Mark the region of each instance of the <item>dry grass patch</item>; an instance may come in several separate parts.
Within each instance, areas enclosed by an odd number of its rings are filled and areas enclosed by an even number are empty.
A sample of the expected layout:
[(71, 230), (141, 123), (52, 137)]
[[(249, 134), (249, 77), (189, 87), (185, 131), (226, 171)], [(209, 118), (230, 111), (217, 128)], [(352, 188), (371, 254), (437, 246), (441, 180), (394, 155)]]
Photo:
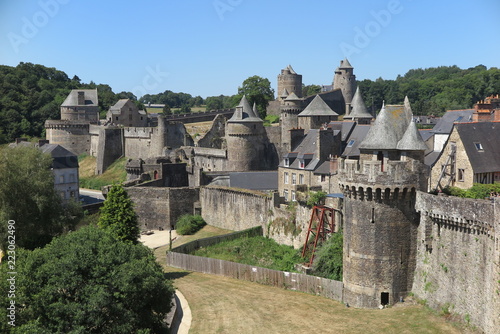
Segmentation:
[(414, 305), (377, 310), (347, 308), (341, 303), (321, 297), (218, 276), (185, 272), (172, 268), (167, 268), (167, 276), (175, 279), (174, 284), (185, 296), (191, 309), (193, 319), (190, 333), (285, 333), (306, 332), (331, 333), (463, 333), (460, 329), (449, 323), (444, 319), (433, 314), (422, 306)]
[[(166, 272), (166, 277), (174, 280), (174, 284), (186, 298), (192, 311), (192, 322), (189, 334), (206, 333), (281, 333), (311, 332), (320, 333), (425, 333), (448, 334), (466, 333), (463, 329), (448, 322), (442, 317), (436, 315), (423, 306), (407, 303), (400, 307), (394, 307), (382, 310), (374, 310), (347, 308), (341, 303), (318, 296), (218, 276), (180, 270), (165, 266), (165, 259), (168, 246), (157, 248), (155, 253)], [(173, 245), (176, 246), (198, 238), (224, 234), (231, 231), (218, 229), (212, 226), (206, 226), (193, 236), (183, 236)]]

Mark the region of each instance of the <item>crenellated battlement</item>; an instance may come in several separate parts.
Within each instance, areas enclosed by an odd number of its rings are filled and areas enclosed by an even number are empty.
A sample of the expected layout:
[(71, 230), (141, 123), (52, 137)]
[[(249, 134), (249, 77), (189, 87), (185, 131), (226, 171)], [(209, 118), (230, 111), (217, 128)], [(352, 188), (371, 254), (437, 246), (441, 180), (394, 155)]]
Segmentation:
[(340, 159), (339, 178), (342, 181), (340, 185), (358, 188), (373, 185), (372, 189), (380, 188), (383, 189), (392, 189), (391, 192), (398, 188), (413, 188), (420, 189), (420, 186), (427, 175), (427, 169), (423, 164), (418, 161), (411, 159), (404, 161), (397, 161), (389, 160), (384, 162), (377, 160), (364, 160)]

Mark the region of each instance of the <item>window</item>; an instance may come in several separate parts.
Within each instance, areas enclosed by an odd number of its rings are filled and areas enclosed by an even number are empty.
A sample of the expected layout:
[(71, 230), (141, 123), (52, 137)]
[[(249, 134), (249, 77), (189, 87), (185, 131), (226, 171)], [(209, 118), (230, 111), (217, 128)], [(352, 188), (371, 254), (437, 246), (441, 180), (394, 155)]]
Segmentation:
[(325, 182), (326, 180), (326, 175), (321, 175), (320, 178), (321, 182)]
[(296, 201), (296, 193), (297, 192), (293, 191), (291, 193), (291, 199), (292, 201)]
[(289, 167), (289, 160), (290, 159), (286, 158), (284, 160), (284, 165), (285, 167)]
[(304, 184), (304, 175), (303, 174), (299, 174), (299, 184)]
[(59, 183), (64, 183), (65, 182), (64, 175), (60, 175), (59, 178)]
[(463, 169), (458, 169), (458, 181), (464, 182), (464, 176), (465, 170)]
[(354, 139), (353, 139), (349, 141), (347, 145), (347, 147), (352, 147), (354, 145), (355, 141)]
[(75, 191), (71, 191), (70, 193), (70, 197), (73, 198), (75, 197)]
[(116, 115), (115, 120), (118, 121), (118, 116), (117, 117)]
[(129, 114), (129, 120), (132, 120), (133, 115), (131, 114)]
[(484, 150), (481, 144), (482, 143), (476, 142), (474, 144), (476, 148), (478, 151), (482, 151)]
[(297, 180), (296, 179), (296, 174), (294, 173), (292, 173), (292, 184), (295, 185)]
[(301, 159), (299, 162), (299, 168), (304, 169), (305, 168), (305, 164), (304, 160)]
[(288, 172), (285, 172), (284, 175), (284, 184), (288, 184), (289, 183), (289, 179)]
[(288, 191), (286, 188), (283, 193), (285, 200), (286, 201), (288, 201)]

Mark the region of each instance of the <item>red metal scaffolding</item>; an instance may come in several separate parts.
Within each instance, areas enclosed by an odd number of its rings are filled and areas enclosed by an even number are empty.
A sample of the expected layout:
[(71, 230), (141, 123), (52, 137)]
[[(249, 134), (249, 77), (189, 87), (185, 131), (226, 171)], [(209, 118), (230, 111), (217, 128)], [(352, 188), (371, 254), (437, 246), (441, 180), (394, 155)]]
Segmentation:
[[(323, 242), (327, 240), (327, 235), (335, 232), (335, 211), (339, 210), (320, 205), (322, 206), (314, 206), (312, 210), (307, 233), (302, 253), (302, 257), (304, 258), (308, 255), (308, 251), (310, 251), (310, 261), (304, 264), (309, 267), (312, 265), (315, 255), (316, 248), (320, 240)], [(312, 236), (310, 241), (311, 234)]]

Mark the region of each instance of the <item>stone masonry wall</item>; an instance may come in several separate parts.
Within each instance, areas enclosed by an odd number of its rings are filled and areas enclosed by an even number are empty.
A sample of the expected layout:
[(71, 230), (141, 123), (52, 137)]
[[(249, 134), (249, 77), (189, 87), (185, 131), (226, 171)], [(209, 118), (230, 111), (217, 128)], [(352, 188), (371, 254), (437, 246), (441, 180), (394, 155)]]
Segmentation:
[(198, 189), (185, 187), (179, 188), (147, 187), (131, 187), (126, 189), (129, 196), (134, 203), (134, 207), (139, 217), (139, 225), (141, 230), (160, 229), (169, 230), (176, 222), (179, 217), (184, 214), (192, 214), (194, 204), (198, 199)]
[(500, 200), (494, 202), (433, 195), (417, 192), (416, 208), (420, 215), (417, 242), (417, 261), (412, 291), (418, 298), (426, 300), (429, 306), (437, 309), (446, 307), (451, 312), (461, 315), (465, 321), (480, 328), (487, 333), (497, 333), (500, 326), (500, 216), (499, 212)]
[(273, 208), (272, 200), (264, 194), (260, 194), (256, 192), (246, 192), (224, 187), (204, 187), (200, 189), (200, 202), (202, 210), (202, 216), (208, 224), (221, 228), (239, 231), (258, 226), (266, 226), (268, 219)]

